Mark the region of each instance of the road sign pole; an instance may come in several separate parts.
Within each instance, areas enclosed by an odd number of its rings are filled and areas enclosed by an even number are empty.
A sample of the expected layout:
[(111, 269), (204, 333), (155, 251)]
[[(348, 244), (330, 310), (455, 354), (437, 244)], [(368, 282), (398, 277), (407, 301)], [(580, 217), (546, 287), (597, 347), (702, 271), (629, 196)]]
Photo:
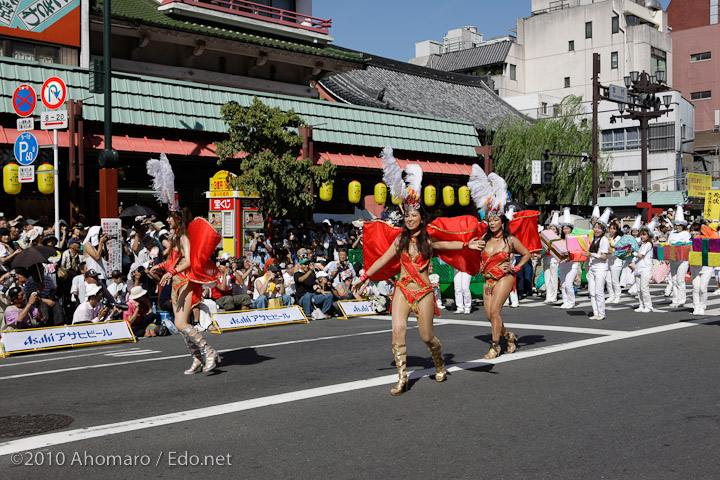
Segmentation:
[(54, 170), (53, 174), (54, 184), (54, 230), (56, 238), (60, 241), (61, 239), (59, 223), (60, 216), (59, 213), (59, 171), (58, 148), (58, 129), (53, 129), (53, 164)]

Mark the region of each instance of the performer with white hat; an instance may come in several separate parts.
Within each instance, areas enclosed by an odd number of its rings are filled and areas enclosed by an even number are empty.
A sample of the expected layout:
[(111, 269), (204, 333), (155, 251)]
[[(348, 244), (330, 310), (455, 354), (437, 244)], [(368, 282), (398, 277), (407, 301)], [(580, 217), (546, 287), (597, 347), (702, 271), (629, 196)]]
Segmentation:
[(587, 277), (589, 294), (593, 310), (593, 314), (590, 318), (594, 320), (603, 320), (605, 317), (605, 299), (604, 294), (606, 277), (608, 270), (608, 255), (610, 247), (609, 241), (606, 235), (610, 216), (613, 210), (606, 208), (602, 215), (597, 220), (593, 226), (593, 240), (588, 249), (588, 255), (589, 259), (588, 264)]
[[(670, 267), (671, 281), (673, 285), (672, 290), (672, 302), (669, 307), (673, 308), (684, 307), (686, 300), (686, 277), (689, 267), (689, 261), (682, 261), (670, 260)], [(692, 241), (690, 234), (687, 230), (687, 222), (684, 217), (683, 207), (682, 204), (678, 204), (676, 209), (674, 222), (675, 230), (668, 236), (668, 241), (671, 245), (688, 244)]]
[[(607, 278), (609, 293), (607, 303), (611, 303), (616, 304), (620, 302), (622, 290), (620, 280), (623, 268), (624, 261), (615, 255), (613, 249), (608, 256), (608, 273)], [(608, 238), (613, 246), (619, 241), (622, 236), (620, 226), (615, 218), (608, 225)]]
[(642, 215), (638, 215), (635, 220), (632, 226), (631, 227), (631, 235), (636, 238), (639, 238), (640, 234), (640, 230), (642, 223)]
[[(575, 291), (574, 282), (579, 269), (578, 262), (567, 261), (559, 264), (559, 272), (562, 283), (561, 288), (563, 303), (560, 308), (567, 309), (575, 308)], [(564, 240), (571, 234), (574, 227), (574, 221), (571, 216), (569, 207), (565, 207), (561, 223), (561, 232), (560, 236)]]
[(595, 222), (599, 219), (600, 215), (600, 210), (599, 205), (595, 204), (591, 216), (590, 222), (591, 226), (595, 224)]
[[(693, 301), (693, 315), (705, 315), (705, 311), (707, 306), (708, 288), (709, 283), (713, 276), (714, 272), (714, 268), (709, 266), (690, 266), (690, 271), (692, 279), (693, 293), (692, 291)], [(701, 227), (700, 223), (695, 222), (690, 227), (690, 233), (692, 238), (702, 236)]]
[(651, 277), (653, 264), (653, 232), (657, 223), (653, 219), (649, 224), (645, 225), (640, 228), (640, 239), (642, 243), (638, 252), (632, 252), (636, 259), (635, 277), (638, 283), (640, 306), (634, 310), (640, 313), (648, 313), (653, 312), (652, 301), (650, 294), (649, 285)]
[[(558, 285), (558, 275), (559, 263), (558, 259), (547, 253), (543, 257), (543, 269), (544, 281), (546, 288), (546, 298), (544, 303), (553, 304), (557, 303)], [(556, 235), (560, 235), (560, 229), (559, 212), (554, 211), (549, 223), (546, 228), (553, 231)]]

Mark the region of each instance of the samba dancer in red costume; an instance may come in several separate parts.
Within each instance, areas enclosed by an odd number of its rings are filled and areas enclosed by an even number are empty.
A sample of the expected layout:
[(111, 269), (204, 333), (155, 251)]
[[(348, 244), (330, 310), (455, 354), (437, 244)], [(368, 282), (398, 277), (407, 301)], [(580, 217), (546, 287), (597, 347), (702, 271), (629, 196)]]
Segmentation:
[(170, 209), (167, 219), (169, 227), (174, 233), (166, 262), (153, 268), (154, 271), (166, 270), (160, 281), (161, 286), (172, 284), (172, 302), (174, 313), (174, 322), (184, 339), (193, 358), (193, 362), (190, 368), (184, 371), (186, 375), (211, 372), (217, 365), (220, 359), (217, 353), (205, 340), (190, 321), (191, 314), (197, 314), (202, 297), (202, 285), (214, 282), (219, 275), (217, 268), (209, 259), (220, 240), (219, 234), (208, 222), (201, 218), (193, 219), (187, 207), (178, 212), (178, 205), (174, 195), (174, 175), (165, 154), (161, 154), (160, 160), (151, 160), (147, 162), (148, 173), (154, 177), (154, 187), (157, 193), (158, 200), (169, 205)]
[[(503, 306), (514, 286), (514, 276), (530, 259), (530, 252), (520, 240), (511, 234), (509, 221), (503, 213), (507, 195), (507, 184), (501, 177), (493, 173), (487, 176), (479, 166), (474, 165), (468, 184), (473, 199), (479, 209), (485, 212), (488, 230), (481, 240), (481, 270), (485, 280), (483, 300), (485, 312), (491, 323), (492, 333), (491, 348), (484, 358), (491, 359), (498, 357), (501, 352), (499, 340), (501, 335), (507, 340), (507, 353), (513, 353), (516, 349), (517, 336), (512, 332), (507, 331), (500, 315)], [(518, 254), (522, 257), (514, 268), (510, 265), (513, 254)]]
[[(396, 229), (382, 222), (372, 222), (365, 227), (365, 258), (366, 271), (354, 288), (356, 292), (366, 287), (372, 276), (379, 280), (395, 274), (399, 262), (400, 277), (397, 282), (392, 304), (392, 350), (398, 372), (398, 382), (391, 390), (391, 395), (399, 395), (408, 389), (406, 334), (410, 311), (416, 314), (421, 338), (430, 350), (436, 368), (435, 381), (442, 382), (447, 378), (440, 342), (434, 334), (433, 319), (436, 304), (428, 275), (428, 266), (435, 251), (443, 250), (458, 251), (470, 249), (479, 250), (479, 242), (477, 238), (477, 221), (471, 216), (465, 227), (466, 240), (445, 241), (431, 237), (428, 233), (427, 218), (421, 206), (419, 197), (422, 179), (422, 169), (417, 165), (409, 165), (406, 170), (407, 187), (402, 178), (402, 170), (392, 155), (392, 150), (387, 146), (382, 155), (384, 162), (384, 180), (388, 185), (392, 194), (404, 199), (404, 225), (399, 235)], [(369, 257), (376, 257), (388, 239), (390, 243), (380, 257), (368, 267)], [(367, 227), (371, 227), (369, 239)]]

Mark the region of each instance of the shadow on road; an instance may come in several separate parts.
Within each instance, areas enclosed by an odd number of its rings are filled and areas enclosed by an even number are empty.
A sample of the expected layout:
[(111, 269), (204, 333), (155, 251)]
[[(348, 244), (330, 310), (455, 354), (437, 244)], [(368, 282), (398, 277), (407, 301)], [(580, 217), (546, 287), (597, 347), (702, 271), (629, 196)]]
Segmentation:
[[(545, 335), (524, 335), (522, 336), (518, 335), (518, 340), (516, 343), (519, 349), (520, 348), (546, 342)], [(484, 335), (478, 335), (474, 337), (476, 339), (480, 341), (489, 345), (493, 337), (489, 334)], [(502, 351), (505, 352), (507, 348), (507, 342), (502, 336), (500, 340)]]

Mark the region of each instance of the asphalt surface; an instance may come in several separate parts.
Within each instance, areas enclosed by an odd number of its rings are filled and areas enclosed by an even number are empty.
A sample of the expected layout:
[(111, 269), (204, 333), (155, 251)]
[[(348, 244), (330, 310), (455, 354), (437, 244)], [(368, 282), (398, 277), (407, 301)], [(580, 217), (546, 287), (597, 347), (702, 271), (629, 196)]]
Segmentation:
[(657, 314), (634, 313), (631, 298), (609, 308), (606, 320), (593, 322), (587, 296), (580, 294), (578, 308), (568, 311), (542, 304), (538, 299), (524, 299), (519, 308), (502, 310), (506, 325), (520, 337), (518, 352), (485, 362), (491, 330), (480, 307), (467, 316), (445, 311), (435, 324), (451, 374), (445, 383), (434, 382), (431, 357), (411, 320), (407, 343), (411, 388), (398, 398), (388, 394), (397, 377), (392, 357), (389, 316), (326, 320), (205, 335), (211, 345), (222, 351), (222, 362), (214, 374), (186, 376), (181, 373), (192, 363), (180, 336), (143, 339), (130, 343), (18, 355), (0, 360), (0, 382), (4, 415), (57, 414), (73, 416), (74, 422), (61, 430), (18, 438), (0, 438), (0, 464), (5, 478), (177, 478), (322, 479), (431, 478), (442, 479), (525, 478), (720, 479), (720, 386), (717, 381), (720, 370), (720, 295), (711, 294), (706, 317), (693, 317), (688, 310), (671, 309), (657, 286), (652, 288)]

